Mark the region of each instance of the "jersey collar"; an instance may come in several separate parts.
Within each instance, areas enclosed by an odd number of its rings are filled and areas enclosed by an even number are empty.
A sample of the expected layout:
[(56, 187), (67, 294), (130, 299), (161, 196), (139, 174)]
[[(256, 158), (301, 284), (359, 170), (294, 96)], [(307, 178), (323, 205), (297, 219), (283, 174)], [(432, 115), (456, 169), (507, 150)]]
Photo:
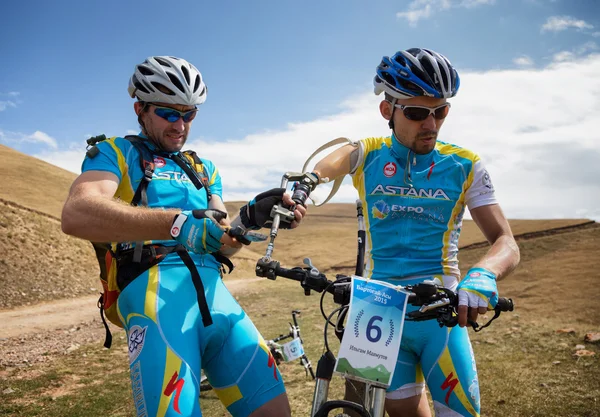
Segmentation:
[(434, 152), (432, 151), (426, 154), (417, 154), (413, 151), (401, 143), (395, 136), (396, 135), (392, 133), (391, 139), (392, 143), (391, 153), (404, 167), (410, 159), (410, 162), (415, 168), (429, 166), (433, 158)]

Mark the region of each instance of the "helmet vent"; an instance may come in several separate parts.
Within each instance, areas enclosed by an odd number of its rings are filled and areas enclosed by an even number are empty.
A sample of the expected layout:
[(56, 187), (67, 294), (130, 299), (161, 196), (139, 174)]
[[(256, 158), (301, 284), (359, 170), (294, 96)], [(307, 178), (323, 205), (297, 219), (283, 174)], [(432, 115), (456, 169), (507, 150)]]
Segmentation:
[(396, 81), (392, 75), (387, 72), (381, 72), (380, 77), (384, 80), (389, 84), (393, 86), (397, 85), (396, 84)]
[(170, 68), (171, 66), (169, 62), (160, 58), (161, 57), (154, 57), (155, 60), (163, 66)]
[(402, 89), (410, 91), (416, 93), (417, 95), (421, 95), (423, 93), (423, 89), (418, 86), (412, 82), (402, 79), (398, 78), (397, 80), (398, 84)]
[(401, 54), (395, 54), (393, 58), (397, 63), (403, 66), (407, 66), (406, 60), (404, 58)]
[(448, 79), (447, 76), (446, 71), (444, 71), (443, 68), (440, 72), (441, 74), (442, 82), (442, 86), (450, 86), (451, 84)]
[(185, 78), (186, 82), (188, 85), (191, 84), (190, 81), (190, 77), (188, 69), (183, 65), (180, 67), (183, 74)]
[(435, 74), (436, 70), (428, 59), (423, 59), (422, 58), (421, 63), (424, 69), (424, 73), (425, 74), (421, 75), (421, 78), (428, 82), (428, 84), (439, 84), (439, 80), (437, 80), (438, 82), (437, 83), (433, 81), (431, 75)]
[(195, 93), (198, 89), (200, 85), (201, 81), (201, 79), (199, 75), (197, 75), (195, 79), (195, 81), (193, 90)]
[(133, 78), (133, 84), (137, 90), (139, 90), (143, 92), (144, 93), (149, 94), (149, 92), (145, 86), (141, 83), (140, 82), (135, 76), (131, 77)]
[(181, 82), (178, 78), (178, 77), (173, 74), (169, 72), (167, 72), (167, 74), (170, 80), (181, 92), (185, 93), (185, 90)]
[(173, 96), (175, 95), (175, 93), (165, 86), (159, 83), (153, 81), (151, 84), (160, 91), (165, 94)]
[(154, 72), (149, 68), (145, 66), (141, 65), (139, 65), (138, 68), (139, 72), (146, 76), (153, 75), (154, 75)]

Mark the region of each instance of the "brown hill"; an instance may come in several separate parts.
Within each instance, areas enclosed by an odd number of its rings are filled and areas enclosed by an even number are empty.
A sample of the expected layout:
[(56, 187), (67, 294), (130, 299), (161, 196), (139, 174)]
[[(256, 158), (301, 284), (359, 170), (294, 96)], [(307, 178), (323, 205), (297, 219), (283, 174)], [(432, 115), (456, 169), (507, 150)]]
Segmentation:
[(41, 160), (22, 153), (0, 144), (0, 158), (3, 162), (3, 179), (0, 183), (0, 200), (5, 200), (17, 203), (25, 207), (59, 218), (63, 204), (66, 199), (71, 184), (76, 177), (75, 174)]

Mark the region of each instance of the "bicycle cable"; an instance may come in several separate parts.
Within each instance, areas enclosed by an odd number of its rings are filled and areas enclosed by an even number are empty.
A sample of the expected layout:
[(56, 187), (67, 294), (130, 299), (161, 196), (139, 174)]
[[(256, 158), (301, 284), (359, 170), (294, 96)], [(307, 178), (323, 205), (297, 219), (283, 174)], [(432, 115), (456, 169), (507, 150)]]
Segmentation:
[(327, 321), (324, 328), (324, 338), (325, 346), (328, 351), (330, 351), (328, 343), (327, 330), (328, 327), (330, 322), (331, 317), (336, 313), (340, 311), (345, 308), (345, 306), (341, 306), (337, 308), (326, 318)]

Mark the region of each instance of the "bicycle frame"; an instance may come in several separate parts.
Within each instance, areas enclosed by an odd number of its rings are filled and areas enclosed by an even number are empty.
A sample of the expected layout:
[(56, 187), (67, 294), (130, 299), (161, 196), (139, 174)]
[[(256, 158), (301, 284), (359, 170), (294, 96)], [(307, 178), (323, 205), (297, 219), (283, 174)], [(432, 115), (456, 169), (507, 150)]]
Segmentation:
[[(273, 339), (266, 342), (268, 347), (272, 350), (278, 348), (277, 342), (291, 338), (294, 339), (299, 339), (301, 344), (303, 345), (303, 341), (300, 335), (300, 327), (297, 320), (297, 316), (302, 313), (298, 310), (292, 310), (292, 316), (293, 324), (289, 323), (290, 328), (290, 332), (287, 334), (283, 334)], [(305, 353), (299, 358), (301, 364), (305, 369), (306, 374), (310, 374), (313, 379), (315, 379), (315, 375), (310, 361)]]

